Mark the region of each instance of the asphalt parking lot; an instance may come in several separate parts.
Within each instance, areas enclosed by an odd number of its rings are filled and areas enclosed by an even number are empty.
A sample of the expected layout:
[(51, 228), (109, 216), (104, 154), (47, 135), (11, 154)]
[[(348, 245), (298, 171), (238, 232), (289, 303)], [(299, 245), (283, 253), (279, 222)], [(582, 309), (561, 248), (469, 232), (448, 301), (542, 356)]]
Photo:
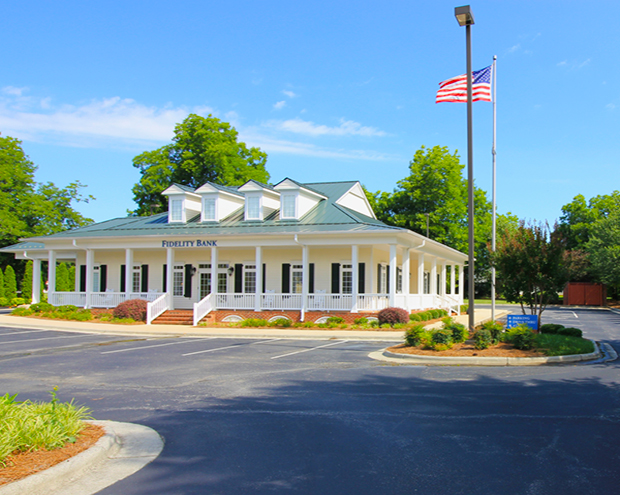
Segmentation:
[[(229, 494), (262, 493), (346, 494), (350, 493), (497, 494), (615, 493), (620, 463), (620, 380), (617, 362), (520, 368), (433, 367), (389, 364), (370, 360), (367, 354), (389, 345), (385, 343), (342, 339), (326, 340), (212, 338), (155, 338), (0, 328), (0, 370), (4, 392), (19, 393), (20, 399), (49, 399), (49, 390), (58, 385), (60, 400), (72, 399), (91, 408), (96, 418), (138, 423), (153, 427), (167, 442), (160, 457), (139, 472), (100, 492), (104, 494)], [(545, 321), (580, 327), (589, 338), (607, 342), (620, 352), (620, 315), (608, 311), (552, 309), (545, 312)]]

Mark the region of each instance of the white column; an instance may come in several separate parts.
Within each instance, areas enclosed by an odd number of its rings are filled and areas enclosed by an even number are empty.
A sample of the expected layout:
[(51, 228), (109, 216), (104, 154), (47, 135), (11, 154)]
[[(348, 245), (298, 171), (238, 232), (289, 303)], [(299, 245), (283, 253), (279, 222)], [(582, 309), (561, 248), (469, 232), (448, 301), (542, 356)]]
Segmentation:
[(464, 265), (459, 265), (459, 279), (458, 285), (459, 283), (459, 288), (458, 293), (460, 297), (459, 299), (463, 302), (464, 292)]
[(403, 278), (402, 291), (405, 298), (405, 309), (410, 310), (409, 298), (410, 290), (410, 248), (405, 248), (403, 252), (402, 275)]
[(424, 294), (424, 253), (418, 253), (418, 279), (417, 281), (418, 289), (417, 291), (420, 296)]
[(40, 302), (41, 284), (41, 259), (33, 259), (33, 269), (32, 292), (32, 303), (35, 304)]
[(456, 292), (455, 293), (456, 286), (455, 288), (456, 280), (456, 265), (452, 263), (450, 273), (450, 283), (451, 281), (450, 290), (450, 296), (454, 296)]
[(358, 296), (359, 284), (358, 280), (359, 276), (359, 249), (357, 245), (352, 245), (352, 297), (353, 303), (351, 311), (354, 313), (358, 313)]
[[(56, 293), (56, 253), (53, 249), (48, 252), (48, 300), (50, 294)], [(79, 275), (79, 266), (76, 272), (76, 280)]]
[(91, 294), (93, 290), (93, 280), (94, 258), (94, 250), (90, 249), (86, 249), (86, 291), (85, 308), (89, 308), (91, 305)]
[(368, 284), (369, 289), (366, 289), (366, 292), (372, 294), (379, 291), (376, 291), (374, 276), (376, 269), (374, 263), (374, 247), (371, 246), (370, 250), (369, 267), (368, 274), (369, 286)]
[(390, 244), (390, 269), (389, 300), (389, 307), (395, 307), (396, 284), (396, 280), (397, 272), (396, 274), (397, 260), (397, 248), (396, 244)]
[(444, 262), (441, 267), (441, 278), (440, 283), (441, 281), (440, 288), (440, 295), (445, 296), (446, 294), (446, 288), (447, 270), (447, 266), (445, 262)]
[[(216, 295), (218, 286), (218, 251), (217, 247), (212, 247), (211, 250), (211, 293)], [(217, 301), (217, 297), (215, 295), (215, 299), (212, 302), (214, 308)]]
[(125, 265), (125, 290), (126, 294), (133, 292), (133, 249), (129, 248), (126, 248)]
[(263, 275), (262, 266), (262, 246), (256, 246), (255, 251), (256, 280), (255, 295), (255, 311), (260, 312), (262, 305), (262, 284), (263, 286), (262, 278), (263, 280), (262, 273)]
[(304, 321), (307, 308), (307, 302), (309, 291), (309, 249), (307, 245), (303, 245), (302, 248), (302, 300), (301, 317), (301, 321)]
[(174, 271), (174, 250), (171, 248), (167, 248), (167, 252), (166, 277), (167, 283), (166, 292), (169, 298), (170, 309), (173, 309), (172, 298), (173, 297), (174, 285), (173, 275)]
[(434, 257), (432, 261), (431, 267), (430, 284), (430, 293), (434, 295), (437, 294), (437, 258)]

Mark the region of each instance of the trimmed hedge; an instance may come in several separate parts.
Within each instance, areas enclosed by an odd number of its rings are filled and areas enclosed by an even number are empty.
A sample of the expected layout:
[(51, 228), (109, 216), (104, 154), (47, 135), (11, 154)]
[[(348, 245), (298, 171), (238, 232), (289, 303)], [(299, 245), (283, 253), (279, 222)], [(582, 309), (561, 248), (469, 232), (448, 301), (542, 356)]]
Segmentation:
[(388, 324), (393, 325), (399, 323), (409, 323), (409, 314), (406, 310), (401, 308), (390, 307), (382, 310), (378, 313), (377, 317), (380, 325)]
[(149, 303), (145, 300), (139, 299), (131, 299), (121, 303), (114, 308), (113, 315), (116, 318), (130, 318), (136, 321), (146, 321), (147, 304)]

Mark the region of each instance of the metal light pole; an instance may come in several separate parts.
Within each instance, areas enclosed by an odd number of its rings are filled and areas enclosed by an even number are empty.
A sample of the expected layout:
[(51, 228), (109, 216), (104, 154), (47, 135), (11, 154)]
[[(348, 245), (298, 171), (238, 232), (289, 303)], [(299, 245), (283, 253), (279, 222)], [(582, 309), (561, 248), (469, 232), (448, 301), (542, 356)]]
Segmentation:
[(472, 111), (473, 107), (472, 84), (471, 41), (471, 27), (474, 23), (474, 18), (469, 5), (455, 8), (455, 16), (460, 26), (466, 26), (466, 48), (467, 70), (467, 122), (468, 144), (468, 235), (469, 250), (468, 252), (468, 270), (469, 282), (468, 286), (469, 294), (469, 328), (471, 332), (475, 329), (474, 308), (474, 185), (473, 162), (473, 120)]

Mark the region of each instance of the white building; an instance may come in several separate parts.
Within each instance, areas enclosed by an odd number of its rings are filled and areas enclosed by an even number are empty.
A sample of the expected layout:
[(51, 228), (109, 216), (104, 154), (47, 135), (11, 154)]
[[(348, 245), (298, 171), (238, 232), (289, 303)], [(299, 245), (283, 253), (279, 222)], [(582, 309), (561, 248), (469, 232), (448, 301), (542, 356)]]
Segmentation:
[[(332, 182), (301, 184), (288, 178), (271, 187), (251, 180), (239, 187), (227, 187), (208, 183), (196, 189), (174, 184), (163, 193), (169, 197), (169, 212), (152, 216), (119, 218), (48, 236), (24, 239), (22, 243), (2, 249), (15, 254), (17, 259), (34, 259), (33, 294), (39, 295), (41, 260), (48, 261), (48, 301), (55, 305), (71, 304), (88, 308), (114, 307), (130, 297), (149, 300), (149, 322), (169, 309), (192, 309), (194, 325), (206, 316), (217, 321), (253, 317), (268, 318), (281, 314), (295, 321), (311, 321), (335, 313), (350, 320), (359, 313), (371, 313), (387, 307), (400, 307), (412, 311), (430, 308), (457, 309), (463, 301), (463, 268), (467, 255), (406, 229), (389, 226), (377, 220), (359, 182)], [(56, 266), (60, 260), (76, 263), (76, 285), (74, 292), (57, 292), (54, 286)]]

